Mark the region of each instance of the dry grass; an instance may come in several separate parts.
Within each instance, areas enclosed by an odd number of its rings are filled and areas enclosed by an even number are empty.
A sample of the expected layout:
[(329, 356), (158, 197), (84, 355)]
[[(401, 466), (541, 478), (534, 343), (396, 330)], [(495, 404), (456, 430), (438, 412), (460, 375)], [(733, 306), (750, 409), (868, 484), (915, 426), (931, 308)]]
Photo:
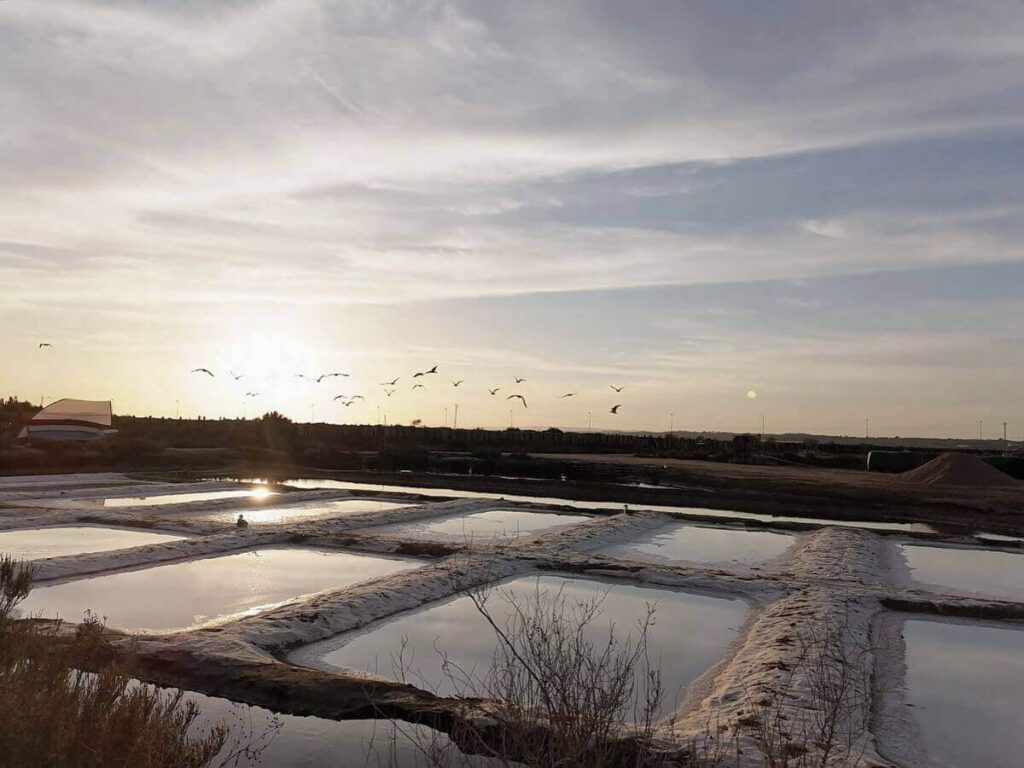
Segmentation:
[(221, 755), (230, 735), (226, 725), (217, 725), (197, 734), (198, 709), (178, 692), (163, 691), (134, 682), (123, 663), (98, 664), (104, 624), (88, 614), (70, 640), (60, 637), (58, 624), (14, 619), (13, 611), (29, 592), (32, 580), (32, 567), (5, 556), (0, 557), (0, 766), (59, 766), (63, 768), (206, 768), (219, 758), (221, 765), (244, 756), (244, 747), (228, 749), (228, 756)]

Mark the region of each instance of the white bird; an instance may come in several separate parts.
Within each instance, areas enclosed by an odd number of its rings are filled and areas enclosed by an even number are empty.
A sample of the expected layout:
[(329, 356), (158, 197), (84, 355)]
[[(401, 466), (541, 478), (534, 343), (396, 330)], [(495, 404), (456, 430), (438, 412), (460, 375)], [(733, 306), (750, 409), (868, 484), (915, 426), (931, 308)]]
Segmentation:
[(319, 375), (315, 380), (317, 383), (321, 383), (323, 379), (333, 377), (349, 377), (349, 373), (333, 372)]
[(215, 377), (215, 374), (206, 368), (198, 368), (191, 371), (193, 373), (205, 373), (211, 377)]
[(527, 408), (527, 402), (524, 396), (520, 394), (514, 394), (507, 397), (506, 399), (519, 399), (522, 401), (524, 408)]
[(621, 406), (621, 404), (616, 404), (611, 407), (610, 412), (612, 414), (618, 414), (618, 410)]
[(386, 396), (390, 398), (395, 392), (397, 390), (393, 389), (389, 389), (385, 388), (385, 390)]
[(243, 374), (235, 374), (233, 371), (229, 370), (228, 373), (230, 375), (237, 381), (241, 379), (243, 376)]

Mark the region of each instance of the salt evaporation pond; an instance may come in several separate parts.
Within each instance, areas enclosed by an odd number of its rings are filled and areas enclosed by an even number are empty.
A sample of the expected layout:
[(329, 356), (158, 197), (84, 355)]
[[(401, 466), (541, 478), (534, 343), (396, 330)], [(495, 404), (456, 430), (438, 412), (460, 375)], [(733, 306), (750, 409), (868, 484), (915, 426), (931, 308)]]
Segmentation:
[(782, 555), (796, 540), (791, 535), (768, 532), (731, 529), (721, 529), (673, 523), (645, 536), (601, 549), (601, 553), (614, 557), (658, 563), (676, 561), (711, 562), (736, 562), (751, 564), (767, 561)]
[(168, 631), (228, 621), (275, 607), (293, 598), (326, 590), (332, 590), (418, 567), (423, 561), (406, 558), (382, 557), (297, 547), (280, 547), (255, 550), (99, 576), (35, 588), (20, 606), (22, 613), (78, 621), (86, 609), (106, 618), (109, 626), (130, 631)]
[(907, 699), (917, 720), (928, 757), (927, 764), (944, 768), (1009, 768), (1020, 766), (1024, 749), (1024, 731), (1021, 713), (1021, 692), (1024, 688), (1024, 630), (980, 625), (953, 624), (910, 619), (905, 624), (907, 679)]
[[(233, 498), (242, 498), (246, 497), (256, 500), (264, 499), (277, 493), (265, 488), (257, 488), (249, 490), (241, 491), (230, 490), (156, 495), (152, 496), (139, 496), (116, 498), (106, 498), (102, 500), (102, 507), (112, 507), (159, 506), (204, 501), (212, 501)], [(86, 502), (90, 500), (80, 500)]]
[(234, 522), (240, 512), (249, 523), (276, 523), (301, 520), (326, 518), (342, 515), (369, 512), (377, 512), (411, 506), (408, 502), (387, 502), (370, 499), (353, 499), (330, 502), (318, 502), (314, 504), (299, 504), (292, 506), (282, 506), (253, 509), (225, 511), (194, 515), (197, 519), (213, 520), (227, 522)]
[(40, 528), (0, 531), (0, 554), (10, 555), (16, 559), (30, 560), (109, 551), (145, 545), (179, 541), (186, 538), (181, 536), (116, 528), (84, 526), (56, 526)]
[(957, 591), (975, 593), (1010, 600), (1024, 600), (1024, 553), (1017, 553), (978, 549), (963, 549), (910, 545), (902, 545), (901, 549), (914, 580), (923, 585), (936, 589), (950, 588)]
[[(609, 628), (614, 624), (616, 637), (623, 642), (627, 635), (637, 638), (637, 622), (644, 616), (647, 604), (656, 603), (655, 621), (647, 633), (652, 663), (660, 665), (665, 696), (658, 716), (668, 715), (680, 701), (682, 690), (721, 658), (746, 618), (747, 606), (742, 601), (702, 596), (681, 592), (557, 576), (522, 577), (494, 588), (487, 602), (498, 625), (503, 627), (512, 612), (511, 598), (528, 610), (537, 589), (550, 596), (561, 594), (568, 612), (576, 605), (604, 595), (600, 614), (588, 631), (598, 649), (607, 645)], [(323, 670), (353, 669), (396, 679), (396, 661), (400, 650), (407, 665), (406, 680), (443, 696), (466, 695), (442, 670), (442, 651), (462, 670), (478, 680), (486, 677), (496, 646), (496, 636), (467, 595), (370, 624), (365, 630), (344, 634), (298, 649), (288, 657), (293, 663)]]
[[(383, 493), (404, 493), (432, 497), (492, 499), (515, 503), (566, 506), (582, 510), (605, 511), (623, 511), (626, 505), (620, 502), (584, 501), (555, 497), (515, 495), (444, 488), (360, 483), (327, 479), (305, 478), (284, 480), (280, 483), (301, 490), (332, 489), (355, 491), (377, 491)], [(766, 523), (798, 523), (819, 526), (834, 525), (884, 531), (906, 531), (922, 533), (936, 533), (935, 528), (928, 524), (875, 521), (863, 521), (783, 516), (695, 507), (685, 507), (645, 504), (630, 504), (634, 510), (641, 510), (727, 519), (756, 521)], [(235, 480), (247, 483), (263, 482), (255, 477)]]
[(577, 524), (593, 519), (587, 516), (505, 509), (450, 516), (434, 520), (380, 527), (376, 531), (393, 531), (414, 534), (419, 536), (481, 542), (511, 540), (523, 535), (535, 533), (560, 526)]

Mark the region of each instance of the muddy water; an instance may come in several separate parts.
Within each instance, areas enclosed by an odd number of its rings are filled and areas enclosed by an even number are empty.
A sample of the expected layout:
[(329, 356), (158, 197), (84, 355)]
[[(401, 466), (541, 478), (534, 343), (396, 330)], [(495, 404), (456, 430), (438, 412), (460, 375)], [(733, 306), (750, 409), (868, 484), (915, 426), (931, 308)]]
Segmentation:
[(974, 593), (1009, 600), (1024, 601), (1024, 553), (1003, 552), (979, 549), (961, 549), (912, 545), (902, 545), (901, 549), (914, 580), (935, 589), (951, 588), (957, 591)]
[[(656, 620), (648, 635), (651, 662), (660, 666), (666, 698), (659, 711), (660, 716), (673, 710), (685, 687), (721, 658), (746, 617), (748, 607), (741, 601), (707, 597), (678, 592), (556, 576), (518, 578), (491, 591), (487, 604), (497, 624), (503, 628), (513, 612), (513, 601), (528, 608), (538, 590), (552, 598), (560, 591), (565, 600), (559, 614), (570, 616), (579, 604), (603, 596), (600, 615), (590, 625), (588, 635), (599, 649), (607, 646), (609, 629), (614, 626), (616, 638), (637, 637), (637, 624), (649, 603), (656, 603)], [(404, 679), (442, 695), (465, 693), (465, 687), (457, 679), (464, 674), (472, 679), (468, 688), (484, 694), (483, 683), (492, 664), (497, 638), (467, 595), (371, 625), (364, 631), (342, 635), (299, 649), (289, 657), (294, 663), (322, 669), (350, 668), (397, 679), (403, 676), (395, 670), (400, 654), (407, 666)], [(442, 651), (461, 671), (449, 666), (449, 674), (442, 668)]]
[(421, 536), (482, 542), (511, 540), (523, 535), (536, 533), (560, 526), (577, 524), (594, 519), (583, 515), (575, 515), (533, 512), (520, 510), (490, 510), (490, 511), (445, 517), (440, 519), (403, 525), (385, 526), (388, 531), (404, 532)]
[(269, 609), (296, 597), (331, 589), (336, 589), (417, 567), (422, 561), (405, 558), (389, 558), (294, 547), (263, 549), (100, 576), (35, 588), (21, 606), (22, 612), (77, 621), (87, 608), (97, 615), (107, 617), (109, 626), (137, 632), (167, 631), (226, 621)]
[(1019, 629), (910, 620), (905, 625), (907, 676), (907, 696), (928, 754), (927, 764), (944, 768), (1015, 768), (1021, 765), (1024, 752), (1024, 720), (1021, 713), (1022, 693), (1024, 689), (1024, 630)]
[(17, 559), (32, 560), (71, 555), (101, 552), (152, 544), (183, 540), (181, 536), (115, 528), (84, 526), (60, 526), (0, 532), (0, 554), (8, 554)]
[(677, 524), (672, 524), (646, 536), (602, 549), (601, 552), (614, 557), (652, 562), (692, 561), (699, 562), (734, 562), (753, 564), (773, 559), (783, 554), (795, 541), (794, 536), (760, 531), (748, 531)]

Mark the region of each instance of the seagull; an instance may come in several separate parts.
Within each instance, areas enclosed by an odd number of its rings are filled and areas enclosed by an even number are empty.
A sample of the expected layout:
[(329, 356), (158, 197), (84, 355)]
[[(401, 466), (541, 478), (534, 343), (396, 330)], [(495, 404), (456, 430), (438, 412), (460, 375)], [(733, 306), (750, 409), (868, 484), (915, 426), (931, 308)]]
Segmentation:
[(515, 377), (514, 376), (515, 383), (519, 384), (525, 382), (526, 380), (525, 378)]
[(340, 394), (332, 398), (332, 401), (336, 401), (340, 399), (345, 399), (348, 395)]
[(381, 383), (381, 386), (388, 387), (386, 386), (394, 387), (401, 377), (396, 377), (396, 378), (389, 382)]
[(41, 349), (45, 347), (52, 348), (53, 344), (46, 342), (42, 342), (44, 343), (39, 343), (38, 348)]
[(294, 376), (297, 378), (302, 378), (307, 380), (312, 381), (311, 377), (309, 377), (304, 374), (299, 373)]
[(321, 383), (323, 379), (333, 377), (349, 377), (349, 373), (334, 372), (322, 374), (315, 379), (316, 383)]
[(237, 381), (240, 380), (243, 376), (243, 374), (236, 374), (232, 371), (230, 370), (229, 369), (228, 374), (232, 376), (236, 382)]
[(353, 402), (356, 400), (366, 401), (364, 397), (360, 395), (355, 395), (350, 398), (350, 401)]
[(501, 389), (499, 388), (496, 388), (492, 389), (488, 389), (490, 395), (494, 396)]
[(524, 396), (520, 394), (514, 394), (507, 397), (506, 399), (519, 399), (522, 401), (524, 408), (528, 408), (526, 400)]
[(191, 371), (193, 373), (205, 373), (211, 377), (215, 377), (215, 374), (206, 368), (198, 368)]
[(575, 396), (579, 393), (573, 392), (571, 393), (567, 393), (562, 395), (559, 399), (561, 399)]
[(353, 400), (349, 400), (342, 403), (343, 406), (348, 407), (352, 405), (354, 401)]
[(386, 396), (390, 398), (394, 393), (397, 390), (393, 389), (389, 389), (385, 388), (385, 390)]
[(464, 383), (464, 380), (459, 380), (457, 381), (453, 381), (452, 384), (453, 387), (457, 387)]
[(611, 415), (612, 414), (618, 414), (618, 410), (621, 406), (621, 404), (617, 404), (613, 406), (612, 406), (610, 410)]
[(613, 385), (610, 385), (612, 389), (619, 393), (625, 388), (625, 385), (617, 387)]
[(423, 384), (416, 384), (411, 388), (414, 390), (417, 388), (425, 388)]
[(414, 374), (414, 378), (424, 376), (430, 374), (437, 374), (437, 367), (436, 363), (432, 368), (426, 371)]
[(247, 392), (245, 397), (255, 397), (259, 395), (259, 393), (257, 392)]

